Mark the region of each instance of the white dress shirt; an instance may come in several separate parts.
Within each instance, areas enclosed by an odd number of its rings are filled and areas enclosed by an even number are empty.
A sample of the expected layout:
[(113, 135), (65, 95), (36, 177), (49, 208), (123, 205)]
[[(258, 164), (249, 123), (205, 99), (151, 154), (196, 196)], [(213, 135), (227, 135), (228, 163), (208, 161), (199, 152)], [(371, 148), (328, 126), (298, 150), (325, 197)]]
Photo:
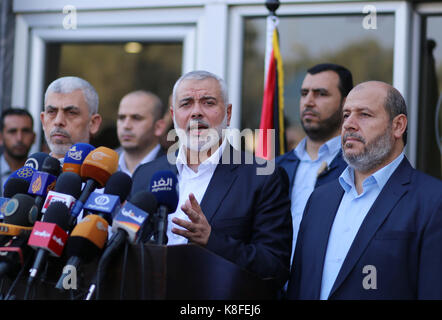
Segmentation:
[[(145, 163), (149, 162), (155, 159), (161, 147), (160, 144), (157, 144), (139, 163), (134, 169), (134, 173), (136, 169), (136, 168), (141, 165)], [(119, 157), (118, 170), (123, 172), (127, 174), (132, 177), (132, 173), (129, 170), (126, 165), (125, 158), (125, 152), (123, 151), (120, 155)]]
[(178, 173), (177, 177), (178, 181), (179, 199), (177, 209), (175, 212), (168, 215), (168, 224), (167, 229), (168, 245), (185, 244), (189, 241), (186, 238), (171, 232), (172, 227), (182, 228), (171, 221), (174, 217), (184, 220), (190, 221), (186, 214), (181, 210), (181, 206), (189, 199), (189, 194), (193, 193), (198, 203), (201, 203), (203, 197), (207, 189), (209, 183), (218, 164), (226, 145), (226, 139), (224, 139), (220, 147), (207, 159), (200, 164), (197, 173), (187, 166), (185, 147), (180, 146), (176, 163)]

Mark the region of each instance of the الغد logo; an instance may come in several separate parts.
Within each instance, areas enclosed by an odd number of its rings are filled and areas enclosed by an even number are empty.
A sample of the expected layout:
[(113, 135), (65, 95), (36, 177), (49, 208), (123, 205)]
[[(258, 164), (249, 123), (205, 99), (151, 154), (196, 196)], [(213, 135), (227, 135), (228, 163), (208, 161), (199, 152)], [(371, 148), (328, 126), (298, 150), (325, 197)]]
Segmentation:
[(41, 189), (42, 185), (42, 180), (40, 175), (38, 175), (37, 179), (33, 182), (32, 187), (32, 191), (34, 194), (38, 192)]
[(159, 180), (155, 180), (151, 189), (152, 192), (169, 191), (171, 191), (173, 186), (173, 179), (169, 177), (165, 181), (163, 177), (162, 176)]
[(95, 204), (103, 206), (109, 203), (110, 201), (109, 197), (104, 195), (99, 195), (101, 196), (96, 197), (94, 201), (95, 203)]

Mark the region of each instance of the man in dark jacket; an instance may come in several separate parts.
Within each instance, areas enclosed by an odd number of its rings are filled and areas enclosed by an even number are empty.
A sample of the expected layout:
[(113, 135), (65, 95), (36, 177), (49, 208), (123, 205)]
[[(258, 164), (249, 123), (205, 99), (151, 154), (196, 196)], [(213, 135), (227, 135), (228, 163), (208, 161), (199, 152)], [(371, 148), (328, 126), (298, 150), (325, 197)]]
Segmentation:
[(308, 70), (301, 87), (300, 110), (301, 123), (306, 135), (296, 148), (277, 158), (276, 163), (287, 171), (290, 182), (289, 195), (291, 199), (291, 208), (293, 231), (292, 258), (296, 243), (298, 230), (307, 200), (314, 189), (320, 185), (335, 179), (340, 175), (347, 165), (342, 158), (340, 135), (342, 120), (342, 107), (348, 93), (353, 87), (352, 75), (349, 70), (341, 66), (333, 64), (319, 64)]

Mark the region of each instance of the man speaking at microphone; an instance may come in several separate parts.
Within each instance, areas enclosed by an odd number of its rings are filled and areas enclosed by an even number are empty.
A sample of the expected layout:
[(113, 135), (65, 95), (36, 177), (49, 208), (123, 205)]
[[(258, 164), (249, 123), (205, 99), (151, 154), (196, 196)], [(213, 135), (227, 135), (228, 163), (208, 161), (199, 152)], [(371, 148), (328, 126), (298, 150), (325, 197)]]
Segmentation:
[(40, 116), (47, 143), (51, 151), (50, 155), (62, 161), (66, 153), (72, 145), (82, 142), (89, 143), (91, 137), (98, 132), (103, 118), (98, 113), (99, 98), (97, 93), (93, 86), (85, 80), (77, 77), (70, 77), (59, 78), (52, 82), (47, 88), (44, 99), (44, 111), (41, 112)]
[(229, 103), (226, 85), (223, 79), (207, 71), (193, 71), (182, 76), (174, 85), (172, 104), (170, 109), (179, 138), (179, 149), (176, 157), (173, 152), (141, 166), (134, 172), (133, 179), (132, 195), (147, 188), (153, 175), (159, 170), (169, 170), (177, 174), (179, 189), (179, 201), (176, 211), (169, 214), (167, 235), (168, 245), (188, 243), (196, 243), (248, 270), (264, 278), (276, 278), (282, 286), (288, 276), (292, 231), (287, 183), (288, 179), (284, 172), (278, 169), (266, 174), (259, 174), (260, 168), (256, 161), (244, 161), (245, 153), (235, 150), (224, 136), (224, 131), (230, 123), (232, 107)]

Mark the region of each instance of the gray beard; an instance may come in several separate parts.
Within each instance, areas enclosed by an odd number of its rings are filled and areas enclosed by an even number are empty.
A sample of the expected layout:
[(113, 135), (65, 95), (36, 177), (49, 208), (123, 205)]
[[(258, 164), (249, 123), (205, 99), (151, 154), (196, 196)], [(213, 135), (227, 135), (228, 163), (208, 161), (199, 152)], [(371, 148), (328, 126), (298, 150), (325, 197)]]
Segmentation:
[(54, 144), (50, 142), (47, 139), (47, 142), (48, 146), (51, 151), (52, 154), (62, 155), (61, 154), (65, 155), (69, 150), (72, 146), (71, 144)]
[(343, 157), (347, 164), (355, 170), (361, 172), (368, 172), (374, 169), (382, 164), (385, 160), (391, 153), (393, 149), (393, 143), (391, 139), (391, 127), (389, 126), (383, 134), (377, 137), (374, 141), (369, 144), (366, 144), (362, 153), (355, 155), (346, 155), (343, 147)]
[(214, 128), (209, 128), (207, 137), (204, 138), (190, 137), (185, 130), (179, 127), (175, 119), (175, 115), (173, 118), (173, 121), (176, 132), (179, 138), (179, 143), (184, 146), (193, 151), (201, 152), (211, 150), (215, 150), (219, 147), (218, 143), (224, 136), (223, 132), (227, 127), (227, 112), (222, 123), (218, 127)]

